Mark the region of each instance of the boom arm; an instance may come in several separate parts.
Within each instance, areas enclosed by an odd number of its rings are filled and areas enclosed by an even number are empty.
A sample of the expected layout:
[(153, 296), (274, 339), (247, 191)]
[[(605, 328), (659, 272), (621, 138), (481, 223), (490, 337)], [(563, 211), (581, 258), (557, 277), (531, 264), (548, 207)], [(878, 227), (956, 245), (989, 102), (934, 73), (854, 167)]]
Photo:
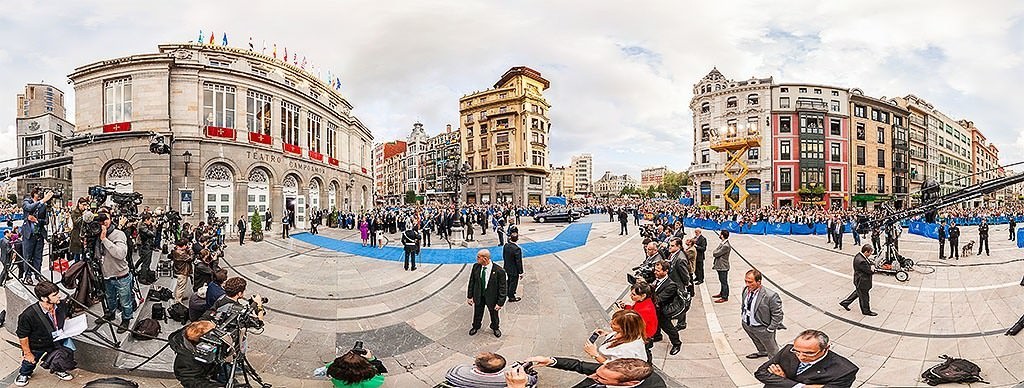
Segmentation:
[(918, 216), (978, 197), (1018, 183), (1024, 182), (1024, 172), (1017, 174), (990, 180), (977, 185), (969, 186), (955, 192), (940, 196), (932, 200), (917, 206), (898, 211), (893, 211), (882, 218), (874, 222), (881, 226), (888, 226), (896, 224), (903, 220)]

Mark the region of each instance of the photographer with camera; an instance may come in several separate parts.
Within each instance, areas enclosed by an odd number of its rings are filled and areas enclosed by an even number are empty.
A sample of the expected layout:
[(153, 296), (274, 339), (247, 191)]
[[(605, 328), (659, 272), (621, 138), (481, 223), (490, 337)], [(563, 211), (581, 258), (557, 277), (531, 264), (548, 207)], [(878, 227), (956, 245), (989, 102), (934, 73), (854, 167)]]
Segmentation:
[(84, 250), (84, 242), (82, 236), (82, 228), (84, 224), (83, 216), (89, 208), (89, 197), (83, 197), (78, 200), (76, 205), (71, 214), (72, 227), (70, 232), (69, 251), (71, 255), (70, 265), (80, 261)]
[[(472, 365), (457, 365), (448, 370), (445, 377), (445, 382), (439, 387), (452, 388), (506, 388), (507, 381), (505, 376), (506, 372), (520, 368), (518, 362), (507, 368), (506, 358), (498, 354), (490, 352), (483, 352), (476, 355)], [(527, 375), (525, 387), (532, 387), (537, 385), (536, 373)]]
[(363, 341), (356, 341), (353, 349), (338, 357), (326, 366), (326, 374), (330, 377), (334, 387), (339, 388), (377, 388), (384, 385), (385, 375), (388, 371), (381, 361), (375, 358), (369, 350), (363, 349)]
[(22, 246), (22, 252), (24, 271), (24, 283), (30, 285), (34, 283), (33, 279), (43, 281), (41, 274), (42, 255), (46, 234), (45, 227), (47, 223), (47, 203), (55, 194), (51, 191), (43, 192), (43, 188), (35, 187), (23, 202), (24, 221), (21, 227), (23, 241)]
[[(100, 262), (104, 283), (106, 299), (105, 312), (102, 320), (109, 322), (115, 318), (115, 310), (119, 307), (123, 316), (117, 332), (122, 333), (128, 330), (129, 324), (133, 316), (135, 304), (133, 298), (132, 291), (133, 279), (127, 259), (128, 251), (126, 234), (118, 229), (113, 227), (108, 208), (103, 207), (100, 211), (95, 220), (100, 226), (99, 240), (95, 247), (95, 256)], [(121, 223), (126, 222), (123, 217)]]
[(139, 261), (136, 265), (136, 272), (142, 277), (152, 271), (151, 267), (153, 250), (157, 248), (156, 244), (157, 232), (153, 217), (150, 213), (143, 213), (142, 218), (142, 223), (138, 226), (139, 244)]
[(201, 338), (217, 326), (214, 322), (207, 320), (200, 320), (192, 323), (170, 334), (168, 338), (169, 346), (176, 354), (173, 364), (173, 372), (175, 377), (184, 388), (208, 388), (224, 386), (213, 379), (221, 369), (221, 364), (215, 363), (207, 363), (200, 361), (197, 357), (196, 346), (201, 342)]
[(607, 387), (663, 388), (668, 386), (662, 377), (653, 371), (655, 367), (643, 360), (634, 358), (620, 358), (603, 364), (587, 362), (569, 358), (536, 356), (525, 360), (529, 363), (523, 368), (526, 373), (537, 367), (549, 367), (578, 373), (588, 377), (576, 384), (572, 388)]
[[(211, 319), (215, 314), (222, 307), (229, 304), (234, 304), (242, 307), (242, 303), (245, 298), (244, 294), (247, 284), (244, 278), (238, 277), (231, 277), (224, 281), (223, 285), (224, 295), (216, 300), (204, 316), (203, 319)], [(257, 294), (253, 296), (252, 301), (256, 303), (256, 318), (262, 322), (265, 313), (262, 304), (266, 301)]]

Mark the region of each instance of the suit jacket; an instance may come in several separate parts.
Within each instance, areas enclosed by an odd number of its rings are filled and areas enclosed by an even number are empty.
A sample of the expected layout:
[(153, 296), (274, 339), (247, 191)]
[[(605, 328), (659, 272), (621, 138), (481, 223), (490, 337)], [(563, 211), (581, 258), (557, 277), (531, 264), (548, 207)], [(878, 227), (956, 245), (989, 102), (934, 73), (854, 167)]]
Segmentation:
[(505, 266), (506, 272), (508, 276), (516, 276), (524, 273), (522, 257), (522, 249), (516, 242), (507, 242), (503, 248), (503, 261)]
[(484, 303), (490, 306), (504, 306), (507, 296), (507, 276), (505, 271), (500, 265), (492, 262), (490, 274), (486, 283), (486, 290), (481, 290), (479, 282), (481, 276), (482, 266), (478, 263), (474, 264), (470, 276), (467, 292), (467, 298), (474, 300), (474, 303)]
[(702, 253), (706, 251), (707, 247), (707, 240), (705, 236), (702, 235), (696, 238), (694, 246), (695, 246), (698, 253)]
[[(785, 346), (773, 357), (758, 368), (754, 375), (760, 382), (764, 383), (765, 388), (790, 388), (799, 383), (808, 384), (821, 384), (831, 388), (850, 388), (854, 382), (859, 368), (848, 360), (832, 351), (828, 352), (823, 358), (799, 375), (796, 374), (800, 362), (791, 351), (792, 344)], [(786, 377), (780, 377), (768, 371), (768, 367), (773, 364), (778, 364), (785, 373)]]
[(687, 257), (684, 255), (682, 249), (671, 256), (670, 257), (668, 278), (672, 280), (676, 285), (685, 287), (691, 283), (690, 266)]
[(854, 257), (853, 263), (854, 279), (854, 284), (857, 289), (872, 289), (872, 280), (873, 270), (872, 265), (863, 254), (859, 252)]
[(671, 304), (674, 299), (678, 297), (679, 287), (670, 277), (666, 277), (662, 283), (660, 284), (653, 290), (657, 300), (656, 309), (663, 312), (665, 307)]
[[(786, 327), (782, 322), (784, 316), (781, 299), (777, 293), (767, 288), (762, 286), (759, 293), (755, 297), (755, 299), (752, 303), (755, 308), (754, 312), (754, 316), (758, 322), (766, 326), (769, 331), (774, 331), (780, 329), (786, 329)], [(742, 289), (741, 310), (745, 308), (749, 290), (748, 286)]]
[(728, 239), (716, 247), (712, 255), (714, 259), (712, 269), (718, 271), (728, 271), (730, 268), (729, 258), (732, 249)]
[[(594, 374), (601, 364), (582, 361), (576, 359), (555, 357), (556, 362), (552, 367), (558, 369), (575, 372), (584, 375), (589, 375)], [(640, 384), (635, 386), (638, 388), (658, 388), (667, 387), (666, 383), (663, 378), (656, 373), (652, 374)], [(575, 388), (585, 388), (595, 386), (596, 382), (588, 377), (572, 387)]]
[(945, 226), (941, 225), (939, 225), (937, 230), (938, 238), (941, 241), (945, 240), (947, 235)]

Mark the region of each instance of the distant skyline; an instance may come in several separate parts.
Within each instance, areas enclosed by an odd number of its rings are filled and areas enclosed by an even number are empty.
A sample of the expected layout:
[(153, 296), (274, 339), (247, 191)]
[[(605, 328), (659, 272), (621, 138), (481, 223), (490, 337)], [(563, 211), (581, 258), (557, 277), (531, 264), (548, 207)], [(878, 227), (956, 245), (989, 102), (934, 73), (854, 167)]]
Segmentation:
[[(693, 85), (716, 66), (729, 79), (773, 77), (776, 83), (803, 82), (861, 89), (872, 97), (920, 96), (951, 118), (972, 120), (999, 149), (1003, 164), (1024, 160), (1024, 124), (1014, 116), (1023, 101), (1018, 86), (1024, 84), (1024, 2), (998, 1), (979, 3), (915, 1), (889, 2), (754, 1), (712, 2), (649, 1), (632, 3), (598, 0), (583, 3), (539, 1), (494, 2), (473, 0), (386, 2), (366, 1), (133, 2), (123, 1), (47, 2), (0, 0), (0, 68), (0, 139), (14, 138), (16, 98), (27, 83), (49, 83), (65, 91), (69, 122), (74, 122), (74, 92), (65, 77), (79, 66), (106, 59), (155, 52), (159, 44), (196, 40), (200, 31), (216, 33), (218, 45), (226, 31), (231, 47), (247, 48), (251, 36), (257, 52), (276, 43), (280, 54), (286, 49), (341, 77), (341, 92), (356, 108), (352, 111), (374, 133), (376, 143), (405, 138), (415, 122), (420, 121), (431, 136), (444, 131), (446, 124), (459, 125), (458, 98), (490, 87), (509, 67), (526, 65), (542, 73), (552, 86), (544, 94), (551, 104), (550, 164), (567, 166), (572, 154), (593, 153), (595, 181), (607, 170), (639, 179), (641, 169), (663, 165), (674, 171), (687, 170), (692, 159), (693, 127), (689, 106)], [(16, 143), (0, 142), (0, 161), (16, 155)]]

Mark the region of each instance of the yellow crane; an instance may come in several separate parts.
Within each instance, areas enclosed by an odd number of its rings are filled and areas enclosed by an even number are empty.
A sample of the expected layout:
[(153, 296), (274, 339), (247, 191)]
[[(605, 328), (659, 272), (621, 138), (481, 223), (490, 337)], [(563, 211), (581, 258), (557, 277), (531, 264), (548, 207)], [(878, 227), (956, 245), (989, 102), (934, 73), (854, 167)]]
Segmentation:
[[(759, 131), (755, 129), (749, 130), (745, 134), (737, 135), (735, 127), (730, 127), (725, 136), (715, 136), (711, 142), (711, 149), (717, 152), (725, 152), (729, 158), (725, 164), (722, 171), (731, 181), (724, 191), (725, 200), (733, 210), (740, 210), (748, 195), (744, 182), (749, 171), (749, 167), (744, 159), (745, 155), (751, 147), (759, 147), (761, 137)], [(739, 194), (738, 198), (734, 201), (729, 193), (738, 188)]]

